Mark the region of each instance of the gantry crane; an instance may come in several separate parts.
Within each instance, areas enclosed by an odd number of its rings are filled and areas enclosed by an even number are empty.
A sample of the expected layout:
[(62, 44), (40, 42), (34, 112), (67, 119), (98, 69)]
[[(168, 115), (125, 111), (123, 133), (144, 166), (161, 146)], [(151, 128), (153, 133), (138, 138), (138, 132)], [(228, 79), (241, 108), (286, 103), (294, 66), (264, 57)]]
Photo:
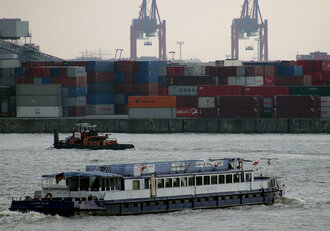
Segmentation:
[[(240, 18), (233, 19), (231, 29), (231, 58), (239, 60), (239, 39), (247, 38), (254, 36), (259, 35), (259, 44), (258, 49), (259, 47), (258, 60), (261, 61), (268, 61), (268, 20), (263, 20), (262, 17), (258, 2), (258, 0), (244, 0), (244, 2)], [(253, 1), (251, 9), (249, 8), (249, 4)]]
[(137, 40), (144, 39), (145, 41), (145, 46), (153, 45), (149, 39), (151, 37), (156, 37), (158, 33), (159, 45), (159, 59), (162, 61), (166, 61), (166, 20), (161, 21), (157, 7), (156, 0), (152, 0), (151, 7), (149, 11), (147, 11), (147, 4), (148, 4), (147, 0), (143, 0), (140, 11), (138, 19), (133, 19), (132, 24), (130, 28), (130, 43), (131, 41), (130, 52), (131, 60), (137, 60)]

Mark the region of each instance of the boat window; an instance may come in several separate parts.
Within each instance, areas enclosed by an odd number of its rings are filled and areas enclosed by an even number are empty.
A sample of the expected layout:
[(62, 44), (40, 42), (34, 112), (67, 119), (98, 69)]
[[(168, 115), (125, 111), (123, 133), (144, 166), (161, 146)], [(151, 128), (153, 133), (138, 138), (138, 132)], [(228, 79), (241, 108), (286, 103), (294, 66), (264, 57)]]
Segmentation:
[(195, 186), (195, 179), (192, 175), (190, 178), (189, 176), (189, 186)]
[(172, 187), (172, 178), (166, 178), (166, 188)]
[(99, 191), (101, 181), (100, 183), (100, 177), (96, 177), (93, 183), (92, 182), (91, 191)]
[(219, 184), (224, 184), (225, 183), (225, 179), (224, 175), (219, 175)]
[(181, 180), (181, 187), (186, 187), (187, 185), (187, 177), (182, 177)]
[(164, 179), (159, 179), (157, 180), (158, 184), (158, 188), (164, 188)]
[(148, 178), (147, 177), (144, 181), (145, 189), (150, 189), (150, 179)]
[(239, 174), (235, 174), (233, 175), (234, 177), (233, 176), (234, 183), (238, 183), (239, 181)]
[(244, 178), (245, 180), (244, 176), (244, 173), (241, 173), (241, 182), (245, 182)]
[(217, 175), (212, 175), (211, 178), (211, 184), (217, 184)]
[(226, 177), (226, 183), (229, 184), (227, 183), (232, 183), (232, 174), (227, 174)]
[(246, 182), (251, 182), (252, 180), (252, 174), (250, 173), (246, 173), (245, 176)]
[(138, 180), (133, 180), (133, 190), (139, 190), (140, 188), (140, 181)]
[(196, 185), (202, 185), (202, 176), (197, 176), (196, 179)]
[(80, 177), (80, 184), (79, 182), (80, 186), (80, 190), (83, 191), (88, 191), (90, 186), (90, 178), (88, 177)]
[(210, 183), (210, 176), (204, 176), (204, 185), (209, 185)]
[(173, 183), (173, 187), (179, 187), (180, 185), (180, 178), (174, 178)]

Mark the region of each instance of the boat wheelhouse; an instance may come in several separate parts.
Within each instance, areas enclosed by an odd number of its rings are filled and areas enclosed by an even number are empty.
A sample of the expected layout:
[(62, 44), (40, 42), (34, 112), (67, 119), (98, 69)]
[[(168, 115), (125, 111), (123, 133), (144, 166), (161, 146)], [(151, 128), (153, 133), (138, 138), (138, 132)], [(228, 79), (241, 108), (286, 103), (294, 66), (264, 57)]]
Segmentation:
[(134, 144), (119, 144), (116, 138), (109, 137), (110, 134), (100, 134), (97, 132), (96, 125), (92, 125), (88, 123), (77, 123), (72, 135), (67, 137), (65, 140), (59, 140), (58, 132), (54, 130), (54, 145), (53, 143), (54, 148), (59, 149), (65, 148), (67, 149), (71, 148), (86, 149), (95, 149), (93, 150), (102, 149), (106, 149), (119, 150), (130, 149), (134, 148)]
[(271, 204), (285, 195), (283, 179), (279, 178), (255, 176), (254, 170), (243, 168), (244, 159), (237, 159), (197, 160), (175, 161), (129, 164), (99, 165), (86, 166), (86, 172), (69, 172), (53, 174), (43, 176), (42, 190), (35, 192), (34, 198), (27, 198), (23, 200), (13, 199), (10, 210), (27, 211), (35, 211), (52, 214), (69, 215), (84, 213), (95, 215), (120, 215), (175, 211), (185, 209), (216, 208), (245, 205), (266, 204)]

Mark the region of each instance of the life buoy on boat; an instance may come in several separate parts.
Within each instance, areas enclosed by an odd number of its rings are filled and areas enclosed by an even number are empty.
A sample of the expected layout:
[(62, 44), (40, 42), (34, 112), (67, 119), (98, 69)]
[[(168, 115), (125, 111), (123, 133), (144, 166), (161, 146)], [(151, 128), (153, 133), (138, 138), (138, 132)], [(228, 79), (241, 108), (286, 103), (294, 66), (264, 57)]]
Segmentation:
[(49, 200), (52, 199), (52, 194), (51, 193), (47, 193), (45, 196), (45, 198)]

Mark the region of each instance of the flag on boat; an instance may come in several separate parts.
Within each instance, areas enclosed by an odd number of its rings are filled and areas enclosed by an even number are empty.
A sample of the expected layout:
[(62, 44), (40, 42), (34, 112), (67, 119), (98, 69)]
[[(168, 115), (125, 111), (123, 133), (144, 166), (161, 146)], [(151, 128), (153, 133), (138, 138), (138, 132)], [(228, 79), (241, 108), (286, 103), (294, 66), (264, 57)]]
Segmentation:
[(145, 165), (141, 167), (141, 174), (146, 168), (146, 166)]
[(59, 174), (58, 173), (55, 177), (56, 181), (56, 183), (58, 183), (62, 180), (65, 179), (64, 172), (63, 172)]
[(252, 164), (255, 166), (259, 164), (259, 161), (256, 161)]

